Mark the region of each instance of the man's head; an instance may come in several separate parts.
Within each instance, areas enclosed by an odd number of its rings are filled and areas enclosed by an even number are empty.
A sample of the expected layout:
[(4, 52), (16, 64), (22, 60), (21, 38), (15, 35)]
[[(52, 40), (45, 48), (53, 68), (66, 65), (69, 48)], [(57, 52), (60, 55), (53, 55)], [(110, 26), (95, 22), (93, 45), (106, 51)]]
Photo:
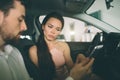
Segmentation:
[(25, 9), (24, 2), (21, 0), (3, 0), (1, 1), (0, 2), (0, 41), (2, 41), (4, 43), (8, 42), (14, 39), (18, 38), (21, 32), (27, 29), (24, 18), (25, 18)]

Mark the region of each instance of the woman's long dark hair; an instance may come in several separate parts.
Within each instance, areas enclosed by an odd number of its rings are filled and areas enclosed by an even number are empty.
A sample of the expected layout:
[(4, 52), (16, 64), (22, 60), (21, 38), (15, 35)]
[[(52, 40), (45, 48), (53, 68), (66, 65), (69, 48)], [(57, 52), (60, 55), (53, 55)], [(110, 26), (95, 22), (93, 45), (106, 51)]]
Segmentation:
[[(56, 72), (54, 63), (52, 59), (52, 55), (50, 53), (46, 42), (44, 38), (44, 34), (42, 28), (42, 26), (39, 28), (41, 28), (41, 32), (39, 37), (38, 40), (37, 44), (35, 45), (37, 45), (37, 49), (38, 61), (39, 65), (40, 75), (41, 76), (40, 79), (43, 80), (53, 80), (53, 76), (54, 77)], [(43, 25), (47, 24), (46, 23), (51, 17), (56, 18), (60, 20), (62, 24), (62, 28), (64, 24), (64, 22), (63, 17), (59, 14), (57, 12), (53, 12), (53, 13), (48, 14), (44, 19), (42, 23), (42, 25)]]
[(54, 63), (52, 59), (52, 57), (48, 49), (47, 43), (45, 42), (44, 37), (45, 36), (41, 35), (40, 36), (36, 45), (37, 45), (37, 52), (38, 58), (39, 68), (40, 72), (39, 70), (40, 75), (40, 79), (43, 80), (52, 80), (54, 75), (55, 75), (55, 67)]

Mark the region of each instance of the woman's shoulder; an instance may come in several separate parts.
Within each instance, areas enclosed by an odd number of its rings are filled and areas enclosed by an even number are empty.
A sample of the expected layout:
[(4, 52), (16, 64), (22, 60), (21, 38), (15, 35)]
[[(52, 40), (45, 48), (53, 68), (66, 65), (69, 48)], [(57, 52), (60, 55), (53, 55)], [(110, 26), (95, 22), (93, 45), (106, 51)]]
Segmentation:
[(68, 47), (68, 44), (66, 42), (58, 41), (58, 43), (61, 47), (65, 48), (63, 47)]
[(38, 46), (34, 45), (30, 47), (29, 52), (37, 51), (37, 47)]
[(38, 46), (34, 45), (29, 48), (31, 49), (36, 49), (37, 47)]

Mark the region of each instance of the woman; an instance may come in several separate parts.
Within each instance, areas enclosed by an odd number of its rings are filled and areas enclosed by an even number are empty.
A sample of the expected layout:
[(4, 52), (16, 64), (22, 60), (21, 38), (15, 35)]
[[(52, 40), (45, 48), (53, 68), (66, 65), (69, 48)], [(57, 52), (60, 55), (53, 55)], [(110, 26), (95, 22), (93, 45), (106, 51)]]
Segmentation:
[(69, 70), (72, 68), (73, 64), (72, 57), (71, 59), (70, 53), (70, 49), (67, 43), (65, 42), (57, 41), (56, 39), (58, 35), (59, 35), (63, 28), (64, 24), (64, 20), (62, 16), (58, 13), (57, 12), (53, 12), (49, 14), (48, 14), (44, 19), (42, 23), (42, 32), (39, 37), (38, 42), (37, 41), (36, 46), (32, 46), (29, 51), (29, 55), (31, 59), (31, 60), (39, 69), (40, 76), (41, 75), (43, 75), (39, 78), (42, 80), (51, 80), (55, 79), (60, 80), (64, 80), (69, 74)]

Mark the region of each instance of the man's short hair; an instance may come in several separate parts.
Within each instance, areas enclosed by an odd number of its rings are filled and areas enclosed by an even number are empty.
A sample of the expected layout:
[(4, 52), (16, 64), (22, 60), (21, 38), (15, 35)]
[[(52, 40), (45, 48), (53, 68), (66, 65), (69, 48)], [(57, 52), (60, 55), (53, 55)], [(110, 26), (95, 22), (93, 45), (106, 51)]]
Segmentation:
[(8, 14), (10, 9), (13, 8), (14, 8), (14, 1), (20, 1), (22, 5), (24, 5), (26, 7), (27, 0), (0, 0), (0, 10), (4, 12), (5, 16), (6, 15)]

